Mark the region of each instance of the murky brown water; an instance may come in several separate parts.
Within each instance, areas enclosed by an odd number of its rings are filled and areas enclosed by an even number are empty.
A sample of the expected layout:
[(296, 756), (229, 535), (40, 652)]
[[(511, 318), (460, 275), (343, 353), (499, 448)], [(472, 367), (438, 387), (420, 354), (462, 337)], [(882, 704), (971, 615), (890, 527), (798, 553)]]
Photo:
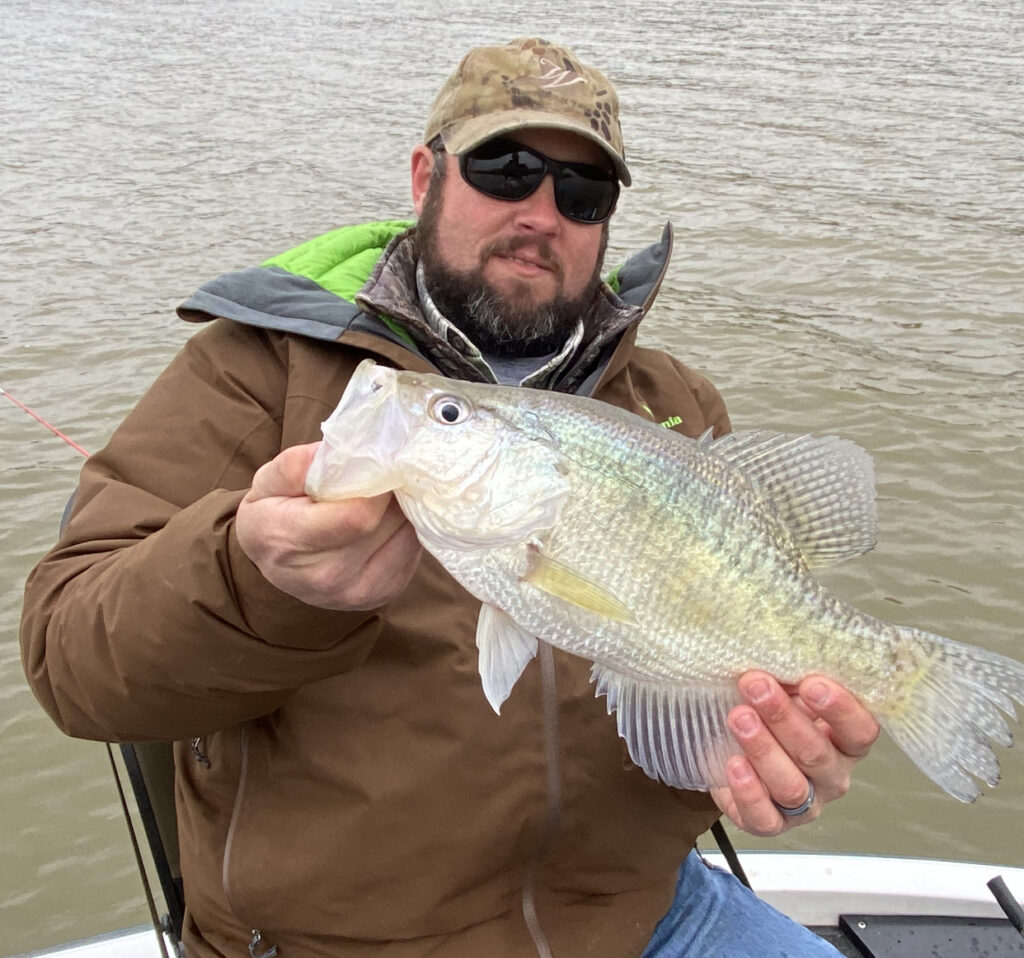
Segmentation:
[[(656, 237), (666, 218), (677, 226), (677, 255), (645, 336), (710, 374), (728, 399), (735, 425), (840, 433), (868, 447), (878, 464), (882, 537), (877, 551), (828, 575), (837, 592), (869, 612), (1024, 657), (1021, 582), (1024, 571), (1024, 134), (1024, 5), (1020, 2), (673, 2), (544, 4), (528, 0), (508, 14), (475, 0), (445, 23), (433, 7), (401, 0), (384, 8), (322, 0), (207, 2), (69, 0), (59, 5), (8, 0), (0, 24), (0, 384), (89, 448), (97, 448), (190, 331), (171, 312), (198, 283), (346, 222), (408, 215), (407, 158), (435, 89), (468, 46), (535, 32), (572, 44), (618, 80), (634, 177), (612, 229), (611, 263)], [(76, 453), (1, 399), (0, 542), (0, 953), (7, 954), (146, 920), (141, 894), (103, 749), (59, 736), (25, 687), (15, 642), (22, 581), (50, 541), (80, 464)], [(842, 849), (1024, 864), (1024, 752), (1004, 753), (1004, 784), (968, 808), (936, 790), (887, 742), (860, 769), (853, 793), (820, 820), (772, 844), (787, 848)]]

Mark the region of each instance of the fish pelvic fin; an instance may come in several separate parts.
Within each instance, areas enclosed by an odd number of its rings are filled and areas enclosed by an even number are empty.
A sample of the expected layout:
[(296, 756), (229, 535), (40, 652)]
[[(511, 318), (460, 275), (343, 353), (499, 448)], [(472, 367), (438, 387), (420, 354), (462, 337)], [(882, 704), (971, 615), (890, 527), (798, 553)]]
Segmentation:
[(741, 751), (727, 725), (728, 712), (742, 700), (734, 684), (683, 683), (673, 682), (655, 683), (639, 680), (595, 662), (591, 677), (596, 683), (596, 695), (606, 695), (608, 712), (615, 713), (619, 734), (624, 739), (631, 759), (650, 777), (681, 789), (707, 790), (713, 786), (726, 785), (725, 763), (729, 756)]
[(538, 647), (537, 638), (525, 631), (503, 611), (488, 603), (483, 603), (478, 620), (476, 640), (479, 651), (479, 670), (485, 696), (496, 713), (500, 714), (500, 709), (527, 664), (537, 653)]
[(530, 546), (528, 570), (523, 577), (524, 581), (549, 594), (604, 618), (627, 625), (636, 625), (636, 620), (633, 614), (618, 598), (603, 587), (577, 572), (565, 564), (546, 555), (537, 546)]
[(870, 551), (876, 543), (878, 532), (874, 464), (869, 454), (853, 442), (833, 436), (820, 437), (764, 431), (729, 433), (716, 441), (703, 436), (700, 444), (711, 454), (725, 460), (749, 479), (763, 498), (772, 506), (811, 568), (828, 566)]
[(902, 669), (901, 685), (889, 701), (874, 711), (883, 728), (920, 769), (947, 792), (963, 802), (973, 802), (981, 793), (975, 777), (994, 787), (1000, 780), (999, 764), (989, 742), (1008, 747), (1014, 743), (1006, 718), (1016, 719), (1014, 702), (1024, 703), (1024, 664), (1005, 656), (916, 629), (897, 626), (897, 653)]

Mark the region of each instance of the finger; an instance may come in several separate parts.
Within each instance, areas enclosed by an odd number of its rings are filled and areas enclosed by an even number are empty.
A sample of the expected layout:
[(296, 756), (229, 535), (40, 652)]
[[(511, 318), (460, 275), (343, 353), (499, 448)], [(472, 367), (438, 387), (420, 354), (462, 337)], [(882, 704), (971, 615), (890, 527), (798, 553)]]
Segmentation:
[[(349, 562), (392, 568), (419, 543), (414, 529), (391, 494), (387, 493), (370, 499), (343, 500), (332, 503), (313, 503), (313, 510), (318, 513), (317, 521), (321, 538), (318, 544), (323, 551), (347, 550)], [(320, 505), (333, 507), (321, 513)]]
[(282, 496), (293, 497), (305, 495), (305, 477), (320, 442), (315, 442), (287, 448), (257, 470), (253, 477), (250, 489), (245, 498), (250, 502), (262, 499)]
[(344, 549), (349, 552), (350, 560), (367, 563), (401, 531), (408, 543), (416, 539), (414, 530), (392, 494), (386, 493), (367, 499), (339, 500), (331, 502), (304, 501), (308, 508), (304, 510), (301, 540), (310, 551), (331, 552)]
[(775, 806), (756, 770), (745, 756), (735, 755), (728, 760), (725, 768), (729, 788), (713, 790), (713, 796), (720, 809), (739, 827), (752, 834), (764, 837), (776, 835), (787, 829), (790, 825)]
[(880, 732), (880, 726), (868, 710), (847, 690), (837, 683), (822, 676), (811, 676), (804, 679), (798, 687), (798, 701), (803, 703), (812, 715), (827, 723), (829, 734), (834, 744), (844, 755), (854, 758), (861, 758), (867, 755)]
[(346, 589), (346, 608), (355, 611), (373, 608), (386, 604), (403, 590), (415, 572), (422, 554), (422, 547), (411, 524), (405, 523), (375, 552), (361, 568), (357, 579), (341, 583)]
[[(387, 493), (373, 498), (316, 502), (303, 495), (243, 499), (236, 514), (235, 529), (240, 546), (272, 581), (271, 567), (307, 569), (313, 566), (319, 567), (319, 575), (340, 580), (354, 575), (407, 521), (393, 496)], [(267, 469), (271, 476), (263, 485), (263, 490), (281, 487), (274, 484), (272, 469)]]
[[(836, 753), (829, 740), (816, 729), (809, 720), (790, 705), (788, 709), (796, 720), (796, 731), (788, 725), (789, 719), (781, 719), (780, 724), (785, 729), (781, 733), (768, 726), (754, 708), (742, 704), (731, 711), (728, 722), (747, 759), (762, 782), (769, 801), (788, 808), (798, 807), (807, 800), (809, 792), (809, 780), (818, 776), (829, 783), (835, 775), (834, 765)], [(794, 748), (800, 748), (807, 764), (800, 763), (789, 751)], [(831, 794), (831, 788), (824, 788), (827, 793)]]
[[(773, 677), (763, 672), (748, 672), (738, 680), (740, 692), (753, 708), (769, 733), (769, 738), (760, 735), (750, 739), (756, 747), (777, 759), (779, 752), (805, 775), (812, 777), (818, 770), (830, 766), (836, 760), (835, 749), (810, 717), (794, 704), (793, 700)], [(801, 795), (795, 805), (801, 804), (805, 795)], [(771, 738), (779, 748), (773, 750)]]
[[(365, 610), (385, 605), (406, 586), (418, 563), (422, 551), (415, 532), (390, 494), (372, 499), (316, 503), (302, 496), (291, 499), (277, 497), (240, 505), (235, 524), (239, 545), (273, 585), (309, 604), (323, 608)], [(327, 513), (314, 521), (309, 518), (312, 512)]]

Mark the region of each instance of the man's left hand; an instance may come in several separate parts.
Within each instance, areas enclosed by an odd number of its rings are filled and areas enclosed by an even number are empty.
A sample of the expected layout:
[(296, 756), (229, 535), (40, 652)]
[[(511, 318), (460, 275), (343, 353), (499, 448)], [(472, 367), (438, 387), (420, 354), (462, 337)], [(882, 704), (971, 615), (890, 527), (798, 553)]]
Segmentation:
[[(729, 759), (726, 768), (729, 785), (710, 789), (717, 806), (740, 828), (758, 836), (771, 836), (818, 818), (823, 804), (847, 793), (853, 765), (867, 755), (879, 732), (878, 723), (853, 695), (834, 681), (813, 674), (793, 689), (785, 688), (764, 672), (746, 672), (739, 681), (739, 690), (748, 704), (738, 705), (729, 713), (729, 726), (744, 752)], [(799, 808), (809, 797), (809, 783), (813, 783), (814, 800), (806, 812), (794, 817), (783, 815), (775, 803), (786, 808)]]

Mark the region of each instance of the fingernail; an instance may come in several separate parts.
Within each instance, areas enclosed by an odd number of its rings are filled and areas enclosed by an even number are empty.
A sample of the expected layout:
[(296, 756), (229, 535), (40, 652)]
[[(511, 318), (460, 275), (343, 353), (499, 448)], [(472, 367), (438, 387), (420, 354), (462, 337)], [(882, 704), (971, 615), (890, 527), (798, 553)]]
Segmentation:
[(746, 689), (746, 696), (752, 703), (761, 703), (767, 700), (770, 696), (770, 689), (766, 680), (762, 679), (757, 679), (749, 683)]
[(737, 758), (730, 762), (729, 769), (732, 776), (738, 784), (744, 785), (752, 783), (755, 777), (752, 766), (745, 760), (741, 758)]
[(734, 727), (736, 732), (742, 736), (753, 736), (758, 730), (759, 722), (755, 716), (748, 712), (742, 712), (734, 718)]
[(822, 682), (814, 682), (803, 692), (804, 696), (809, 703), (819, 708), (827, 705), (829, 698), (829, 690)]

